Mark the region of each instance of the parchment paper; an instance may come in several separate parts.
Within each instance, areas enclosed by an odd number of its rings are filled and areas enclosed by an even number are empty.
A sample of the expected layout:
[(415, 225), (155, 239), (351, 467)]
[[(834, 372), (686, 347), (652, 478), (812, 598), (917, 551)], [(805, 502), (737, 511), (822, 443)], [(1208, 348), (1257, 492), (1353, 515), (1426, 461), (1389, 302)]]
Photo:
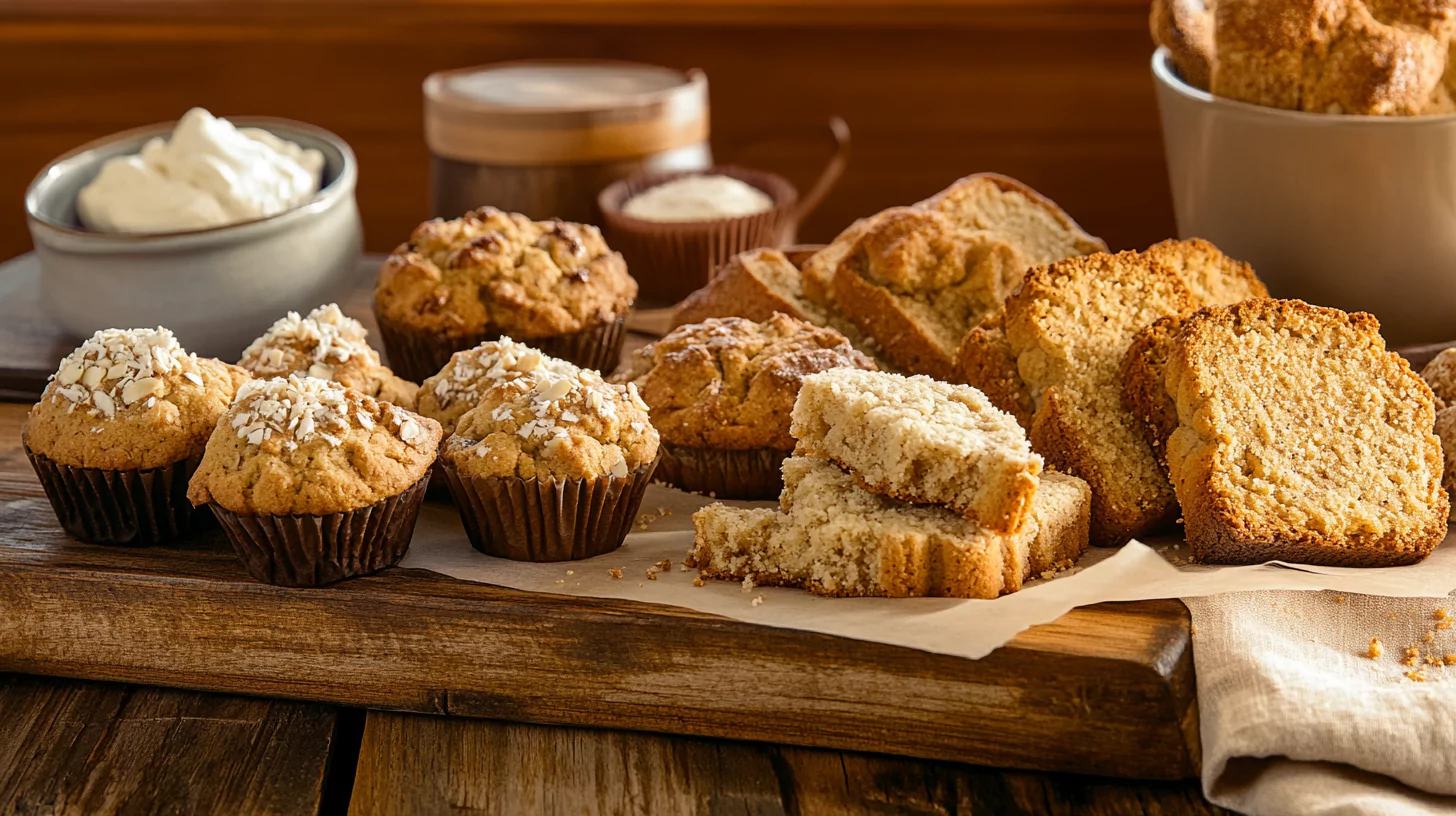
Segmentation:
[[(988, 654), (1028, 627), (1055, 620), (1073, 608), (1100, 602), (1192, 597), (1258, 589), (1327, 590), (1395, 597), (1443, 597), (1456, 588), (1456, 547), (1450, 537), (1423, 563), (1407, 567), (1369, 569), (1270, 564), (1239, 567), (1191, 566), (1181, 541), (1172, 538), (1130, 543), (1118, 549), (1092, 548), (1073, 570), (995, 600), (844, 598), (822, 598), (797, 589), (754, 587), (716, 580), (694, 588), (696, 572), (681, 565), (693, 544), (691, 513), (713, 500), (653, 484), (647, 492), (639, 516), (647, 529), (636, 529), (619, 551), (583, 561), (537, 564), (488, 557), (471, 548), (454, 507), (432, 501), (425, 504), (410, 549), (400, 566), (434, 571), (460, 579), (537, 592), (626, 599), (677, 606), (762, 625), (805, 630), (974, 659)], [(672, 567), (649, 580), (648, 569), (665, 559)], [(725, 502), (737, 506), (773, 506), (773, 502)], [(612, 577), (611, 569), (621, 569), (622, 578)]]

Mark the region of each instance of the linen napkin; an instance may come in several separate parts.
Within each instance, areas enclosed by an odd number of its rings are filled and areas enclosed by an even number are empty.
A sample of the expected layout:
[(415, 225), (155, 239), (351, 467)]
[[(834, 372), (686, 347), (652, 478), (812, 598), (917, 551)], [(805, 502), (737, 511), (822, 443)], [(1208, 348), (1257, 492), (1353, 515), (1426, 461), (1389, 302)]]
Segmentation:
[(1456, 598), (1389, 598), (1322, 591), (1259, 591), (1183, 599), (1192, 613), (1194, 655), (1202, 737), (1204, 794), (1211, 802), (1254, 816), (1281, 814), (1456, 814)]

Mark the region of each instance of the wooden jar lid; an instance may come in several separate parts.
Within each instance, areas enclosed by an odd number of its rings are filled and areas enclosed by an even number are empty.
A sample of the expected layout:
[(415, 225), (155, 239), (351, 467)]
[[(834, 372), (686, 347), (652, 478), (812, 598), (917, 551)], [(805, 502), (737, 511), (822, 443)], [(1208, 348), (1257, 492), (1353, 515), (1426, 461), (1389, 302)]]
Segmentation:
[(477, 164), (532, 165), (598, 163), (642, 157), (707, 141), (709, 130), (707, 79), (699, 70), (687, 72), (627, 62), (582, 60), (510, 62), (431, 74), (424, 83), (426, 142), (436, 156)]

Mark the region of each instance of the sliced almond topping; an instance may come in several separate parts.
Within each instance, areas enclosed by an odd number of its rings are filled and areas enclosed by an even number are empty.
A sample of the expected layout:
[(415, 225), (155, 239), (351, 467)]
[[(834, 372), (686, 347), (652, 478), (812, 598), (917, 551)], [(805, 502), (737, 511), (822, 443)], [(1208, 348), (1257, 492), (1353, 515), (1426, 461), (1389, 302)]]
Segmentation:
[(103, 380), (106, 372), (100, 367), (96, 366), (92, 366), (87, 368), (81, 378), (82, 384), (89, 388), (95, 389)]
[(126, 384), (122, 392), (122, 399), (128, 405), (133, 404), (145, 398), (162, 394), (163, 386), (161, 380), (155, 377), (146, 377), (134, 380)]

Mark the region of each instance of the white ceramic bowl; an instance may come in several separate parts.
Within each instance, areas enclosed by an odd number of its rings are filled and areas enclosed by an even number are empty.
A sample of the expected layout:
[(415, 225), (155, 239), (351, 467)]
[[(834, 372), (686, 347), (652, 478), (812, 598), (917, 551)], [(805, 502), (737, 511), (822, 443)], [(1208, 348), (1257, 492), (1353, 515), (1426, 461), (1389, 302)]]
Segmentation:
[(245, 346), (288, 310), (306, 311), (322, 303), (341, 299), (357, 285), (363, 234), (355, 200), (357, 161), (347, 144), (329, 131), (279, 118), (231, 118), (239, 126), (258, 127), (324, 154), (323, 189), (307, 204), (271, 217), (215, 228), (167, 234), (109, 234), (87, 231), (77, 219), (75, 202), (78, 191), (95, 177), (106, 158), (138, 152), (147, 139), (171, 133), (176, 123), (154, 125), (124, 132), (83, 146), (53, 161), (34, 180), (25, 194), (28, 221), (40, 266), (41, 303), (61, 326), (83, 338), (98, 329), (166, 326), (174, 331), (183, 347), (199, 354), (236, 362)]
[(1266, 108), (1214, 96), (1182, 82), (1162, 48), (1152, 59), (1179, 236), (1207, 238), (1231, 256), (1250, 262), (1276, 295), (1376, 315), (1392, 345), (1456, 340), (1456, 116), (1394, 117), (1325, 115)]

